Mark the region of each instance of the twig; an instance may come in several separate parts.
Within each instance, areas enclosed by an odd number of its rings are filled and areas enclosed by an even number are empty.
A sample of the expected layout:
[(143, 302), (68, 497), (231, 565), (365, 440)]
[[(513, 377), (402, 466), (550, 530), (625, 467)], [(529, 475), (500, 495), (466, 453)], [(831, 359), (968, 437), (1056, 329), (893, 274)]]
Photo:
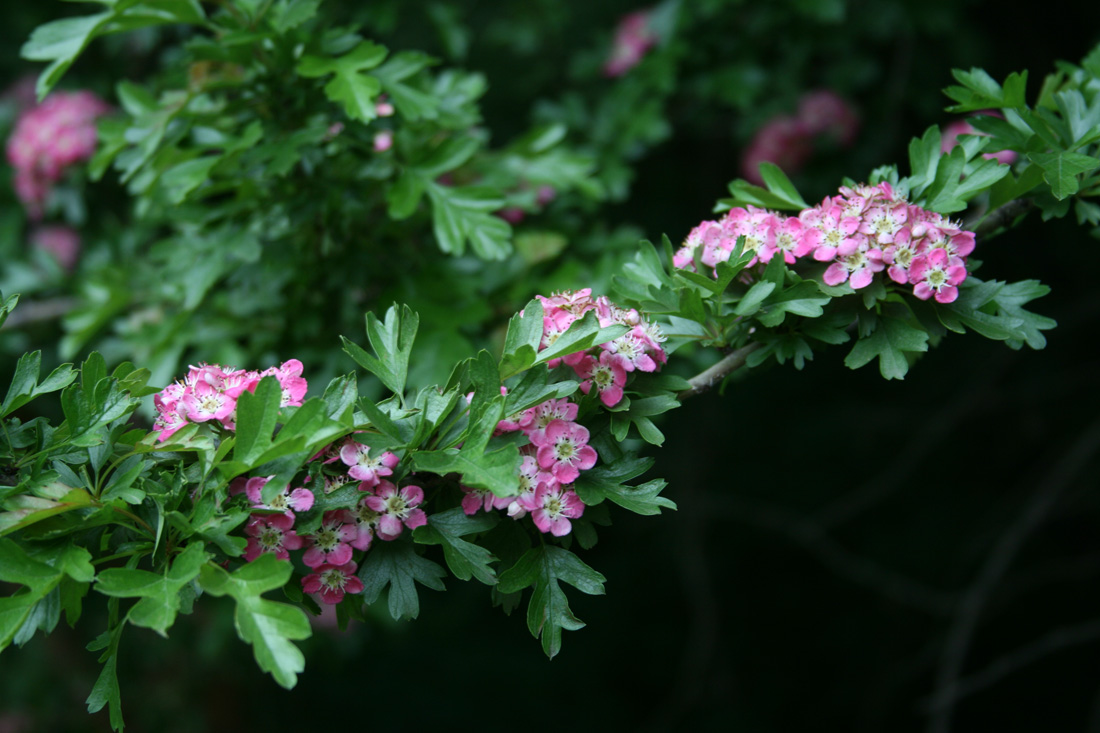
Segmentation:
[(940, 696), (931, 698), (927, 703), (928, 709), (933, 710), (951, 705), (962, 698), (980, 691), (994, 684), (1012, 673), (1049, 654), (1065, 648), (1084, 643), (1100, 640), (1100, 621), (1092, 621), (1086, 623), (1060, 628), (1046, 634), (1035, 641), (996, 659), (983, 670), (957, 680), (952, 688)]
[(838, 575), (872, 590), (901, 604), (932, 615), (945, 616), (956, 606), (955, 594), (931, 587), (875, 563), (869, 559), (848, 550), (828, 535), (822, 527), (814, 522), (773, 507), (731, 495), (725, 495), (716, 503), (719, 508), (729, 511), (739, 519), (777, 531), (816, 556), (819, 561)]
[(1039, 526), (1068, 486), (1086, 466), (1100, 446), (1100, 420), (1090, 426), (1062, 457), (1042, 482), (1016, 521), (1008, 527), (990, 553), (974, 581), (962, 597), (948, 632), (931, 697), (934, 706), (928, 727), (929, 733), (949, 733), (955, 700), (960, 696), (958, 689), (963, 665), (983, 609), (994, 588), (1005, 574), (1029, 535)]
[(1032, 199), (1026, 198), (1011, 201), (986, 214), (980, 215), (964, 223), (964, 228), (973, 231), (976, 236), (985, 236), (1011, 224), (1017, 217), (1025, 213), (1035, 206)]
[(679, 393), (678, 398), (682, 401), (692, 396), (704, 393), (712, 388), (726, 377), (744, 365), (749, 354), (763, 346), (761, 342), (754, 342), (730, 353), (721, 360), (704, 371), (689, 380), (690, 388)]
[(65, 316), (76, 307), (78, 299), (63, 297), (41, 301), (21, 302), (16, 310), (11, 313), (0, 328), (5, 329), (12, 329), (39, 322), (53, 320)]

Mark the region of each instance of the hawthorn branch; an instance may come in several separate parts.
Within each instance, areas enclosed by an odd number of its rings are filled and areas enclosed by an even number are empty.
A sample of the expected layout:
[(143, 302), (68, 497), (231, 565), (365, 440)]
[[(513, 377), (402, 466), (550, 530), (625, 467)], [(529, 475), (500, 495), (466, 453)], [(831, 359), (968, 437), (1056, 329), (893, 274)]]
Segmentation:
[(986, 214), (973, 217), (964, 224), (964, 228), (973, 231), (976, 236), (984, 236), (1011, 225), (1014, 220), (1034, 207), (1034, 201), (1028, 197), (1011, 201)]
[(764, 346), (759, 342), (754, 342), (730, 353), (721, 360), (704, 371), (688, 380), (690, 387), (679, 393), (678, 399), (682, 401), (689, 397), (707, 392), (729, 375), (744, 365), (749, 354)]

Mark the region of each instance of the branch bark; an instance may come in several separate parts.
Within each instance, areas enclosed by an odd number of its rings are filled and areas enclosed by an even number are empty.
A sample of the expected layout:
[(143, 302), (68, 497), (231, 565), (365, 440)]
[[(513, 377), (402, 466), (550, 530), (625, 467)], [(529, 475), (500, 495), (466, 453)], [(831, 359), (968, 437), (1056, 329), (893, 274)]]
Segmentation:
[(749, 354), (762, 347), (762, 343), (754, 342), (732, 352), (711, 367), (689, 380), (690, 388), (679, 393), (678, 398), (682, 401), (689, 397), (707, 392), (726, 377), (744, 365)]

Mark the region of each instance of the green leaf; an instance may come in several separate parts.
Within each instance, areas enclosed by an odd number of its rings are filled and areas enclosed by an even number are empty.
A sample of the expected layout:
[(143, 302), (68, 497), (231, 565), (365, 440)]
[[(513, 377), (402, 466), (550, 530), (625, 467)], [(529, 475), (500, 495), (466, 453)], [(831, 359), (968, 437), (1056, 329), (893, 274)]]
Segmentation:
[(440, 451), (419, 451), (412, 454), (412, 462), (414, 469), (445, 475), (449, 473), (459, 473), (462, 477), (462, 483), (473, 488), (478, 488), (491, 491), (498, 496), (512, 496), (518, 493), (518, 468), (522, 460), (515, 445), (507, 445), (493, 451), (485, 453), (465, 449), (461, 450), (452, 448)]
[(281, 0), (274, 5), (266, 16), (273, 29), (282, 34), (299, 26), (315, 16), (322, 0)]
[(36, 90), (39, 101), (43, 99), (87, 46), (106, 26), (116, 15), (113, 10), (86, 16), (60, 19), (37, 27), (20, 51), (22, 58), (35, 61), (48, 61), (52, 62), (41, 74), (37, 83)]
[(796, 210), (802, 210), (810, 207), (804, 200), (784, 172), (775, 164), (764, 160), (759, 166), (759, 171), (764, 182), (770, 192), (779, 196), (787, 203)]
[(419, 601), (415, 584), (419, 583), (435, 590), (446, 590), (441, 578), (446, 577), (446, 571), (437, 564), (417, 555), (411, 542), (392, 542), (374, 543), (358, 574), (364, 585), (363, 597), (366, 603), (374, 603), (388, 586), (387, 598), (390, 614), (396, 621), (403, 618), (414, 619), (419, 615)]
[(489, 564), (497, 560), (487, 549), (460, 538), (466, 535), (487, 531), (497, 524), (499, 518), (494, 514), (479, 513), (468, 517), (460, 506), (450, 510), (429, 516), (427, 525), (417, 528), (413, 534), (414, 541), (421, 544), (442, 545), (447, 564), (453, 574), (461, 580), (469, 580), (472, 576), (489, 586), (497, 583), (496, 573)]
[(37, 27), (21, 50), (21, 55), (28, 60), (52, 62), (39, 77), (36, 89), (39, 101), (43, 99), (77, 58), (96, 37), (116, 32), (132, 30), (143, 27), (175, 23), (198, 24), (206, 18), (197, 0), (149, 0), (143, 3), (132, 0), (122, 0), (115, 2), (103, 2), (111, 9), (94, 15), (60, 19)]
[(282, 394), (282, 390), (278, 381), (274, 376), (267, 376), (262, 379), (254, 392), (243, 392), (237, 401), (236, 442), (233, 448), (234, 461), (246, 465), (248, 470), (258, 464), (258, 460), (271, 446), (273, 433), (278, 417)]
[(538, 364), (579, 351), (583, 351), (597, 344), (605, 343), (620, 337), (629, 331), (628, 327), (616, 324), (605, 328), (601, 328), (595, 311), (588, 311), (582, 318), (575, 321), (543, 351), (539, 352), (535, 363)]
[(574, 489), (585, 504), (592, 506), (597, 505), (608, 499), (628, 510), (644, 516), (660, 514), (662, 508), (676, 509), (675, 503), (658, 495), (668, 483), (659, 479), (649, 481), (637, 486), (631, 486), (626, 483), (649, 470), (655, 461), (651, 458), (628, 457), (605, 465), (600, 465), (582, 473), (574, 485)]
[(173, 625), (180, 606), (180, 591), (198, 576), (201, 568), (209, 556), (204, 550), (204, 543), (191, 543), (185, 550), (173, 559), (171, 565), (163, 575), (139, 569), (113, 568), (101, 571), (94, 589), (106, 596), (141, 599), (129, 610), (128, 619), (135, 625), (152, 629), (162, 636), (166, 636), (167, 629)]
[(504, 349), (499, 366), (499, 377), (503, 380), (531, 367), (535, 361), (537, 352), (543, 333), (543, 308), (541, 302), (532, 298), (522, 310), (510, 319), (505, 341)]
[(503, 219), (491, 213), (502, 208), (505, 202), (499, 191), (491, 188), (474, 186), (452, 187), (429, 181), (424, 185), (433, 206), (433, 231), (440, 249), (447, 254), (463, 255), (467, 240), (475, 254), (482, 259), (501, 260), (511, 253), (512, 227)]
[(92, 503), (92, 497), (83, 489), (77, 488), (70, 490), (63, 496), (55, 500), (32, 496), (15, 496), (4, 502), (4, 512), (0, 513), (0, 537), (9, 534), (54, 516), (87, 507)]
[(425, 68), (436, 63), (436, 59), (417, 51), (407, 51), (398, 53), (374, 72), (399, 113), (410, 121), (426, 119), (435, 119), (441, 101), (438, 97), (419, 90), (403, 82)]
[(366, 315), (366, 331), (369, 342), (377, 356), (372, 355), (343, 336), (344, 349), (358, 364), (377, 376), (390, 391), (402, 398), (407, 377), (409, 357), (419, 324), (419, 315), (406, 305), (400, 307), (395, 304), (387, 310), (382, 323), (370, 311)]
[(768, 281), (761, 281), (753, 284), (752, 286), (741, 299), (734, 310), (734, 314), (740, 316), (750, 316), (754, 314), (759, 310), (762, 303), (772, 292), (776, 287), (775, 283)]
[(165, 170), (161, 177), (160, 183), (171, 203), (178, 205), (188, 198), (189, 194), (209, 179), (211, 170), (224, 158), (220, 155), (212, 155), (189, 160)]
[(1029, 153), (1028, 158), (1043, 170), (1043, 178), (1050, 185), (1052, 193), (1059, 201), (1078, 192), (1080, 182), (1077, 177), (1084, 173), (1091, 173), (1100, 167), (1100, 160), (1091, 156), (1063, 151), (1048, 153)]
[(17, 363), (14, 374), (3, 403), (0, 403), (0, 419), (7, 416), (38, 396), (65, 388), (76, 379), (77, 373), (73, 371), (71, 364), (64, 364), (54, 369), (43, 382), (38, 383), (41, 361), (41, 350), (22, 354)]
[(876, 328), (869, 336), (859, 339), (845, 360), (845, 365), (852, 369), (862, 367), (875, 358), (879, 359), (880, 372), (885, 379), (903, 379), (909, 368), (907, 353), (915, 353), (927, 351), (928, 334), (903, 320), (883, 315), (878, 320)]
[(120, 690), (117, 675), (117, 659), (119, 642), (125, 623), (119, 623), (114, 629), (103, 633), (87, 647), (91, 651), (105, 649), (99, 660), (104, 666), (86, 701), (88, 713), (96, 713), (105, 706), (109, 706), (109, 717), (112, 728), (117, 731), (123, 731), (124, 725), (121, 708)]
[(342, 105), (350, 118), (368, 122), (376, 117), (375, 100), (383, 86), (378, 78), (360, 72), (377, 67), (388, 53), (386, 48), (368, 41), (362, 41), (348, 53), (337, 58), (324, 58), (304, 54), (295, 70), (299, 75), (308, 78), (316, 78), (333, 74), (333, 78), (324, 86), (324, 92), (329, 99)]
[[(781, 291), (773, 292), (765, 298), (760, 310), (755, 314), (755, 318), (763, 325), (770, 328), (780, 325), (785, 319), (787, 313), (810, 318), (815, 318), (823, 314), (823, 306), (831, 300), (830, 296), (823, 294), (817, 284), (811, 281), (803, 281)], [(773, 261), (783, 259), (772, 257)]]
[(603, 595), (605, 578), (584, 563), (573, 552), (551, 545), (543, 545), (529, 550), (509, 569), (501, 574), (497, 588), (500, 593), (513, 593), (528, 587), (533, 588), (528, 607), (527, 620), (530, 633), (541, 640), (543, 651), (552, 659), (561, 650), (561, 630), (579, 630), (585, 624), (571, 612), (564, 592), (558, 582), (563, 581), (590, 595)]
[(283, 587), (290, 579), (293, 570), (290, 562), (277, 560), (273, 554), (266, 553), (231, 574), (220, 567), (209, 563), (202, 566), (199, 577), (200, 583), (207, 592), (216, 596), (230, 595), (236, 602), (235, 623), (239, 638), (253, 646), (255, 658), (261, 669), (270, 673), (281, 686), (290, 690), (296, 683), (298, 674), (304, 670), (304, 655), (291, 641), (306, 639), (311, 635), (310, 623), (304, 613), (297, 607), (264, 599), (261, 593)]

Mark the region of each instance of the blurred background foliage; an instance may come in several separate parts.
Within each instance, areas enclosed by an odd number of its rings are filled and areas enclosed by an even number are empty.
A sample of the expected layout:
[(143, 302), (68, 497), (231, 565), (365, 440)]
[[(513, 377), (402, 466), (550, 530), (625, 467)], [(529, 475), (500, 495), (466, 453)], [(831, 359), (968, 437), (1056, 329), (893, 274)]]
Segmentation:
[[(767, 731), (1100, 730), (1100, 547), (1096, 542), (1100, 393), (1093, 384), (1098, 365), (1091, 343), (1100, 303), (1087, 257), (1096, 243), (1070, 222), (1032, 219), (977, 250), (998, 279), (1040, 278), (1054, 289), (1035, 309), (1059, 321), (1045, 351), (1011, 351), (996, 342), (952, 337), (921, 359), (904, 384), (849, 370), (827, 352), (797, 375), (790, 367), (762, 370), (668, 416), (658, 467), (681, 510), (656, 517), (623, 516), (587, 557), (608, 577), (608, 598), (577, 597), (574, 609), (588, 624), (550, 664), (530, 639), (520, 616), (504, 619), (480, 589), (453, 582), (446, 595), (427, 594), (419, 621), (398, 625), (383, 614), (347, 633), (320, 633), (305, 644), (310, 668), (295, 691), (283, 692), (257, 670), (223, 614), (182, 618), (168, 641), (137, 630), (124, 646), (120, 674), (127, 717), (134, 730), (306, 729), (338, 720), (385, 727), (506, 721), (534, 729), (623, 726), (649, 731), (695, 726)], [(682, 237), (723, 194), (754, 134), (775, 115), (792, 114), (804, 92), (828, 88), (851, 103), (861, 122), (852, 146), (821, 144), (792, 179), (810, 202), (832, 192), (843, 175), (863, 180), (875, 165), (903, 160), (909, 137), (950, 120), (942, 93), (953, 68), (983, 67), (996, 78), (1028, 67), (1032, 91), (1057, 59), (1078, 60), (1100, 39), (1100, 12), (1057, 2), (1016, 15), (991, 2), (794, 0), (768, 4), (718, 0), (661, 4), (654, 22), (660, 41), (638, 66), (616, 79), (601, 74), (619, 17), (640, 7), (625, 2), (326, 2), (325, 15), (396, 51), (421, 50), (486, 81), (469, 129), (486, 142), (476, 166), (527, 215), (513, 226), (515, 254), (499, 260), (439, 254), (426, 214), (395, 221), (378, 196), (349, 211), (337, 191), (329, 209), (331, 248), (303, 269), (297, 254), (242, 259), (218, 275), (212, 295), (189, 306), (169, 284), (141, 281), (173, 261), (171, 209), (151, 219), (136, 216), (113, 170), (94, 183), (76, 174), (60, 185), (48, 217), (78, 228), (84, 241), (80, 263), (70, 273), (27, 243), (30, 225), (10, 189), (10, 169), (0, 168), (0, 290), (78, 310), (64, 318), (46, 317), (0, 333), (0, 383), (21, 351), (42, 347), (58, 362), (97, 348), (113, 359), (159, 367), (162, 380), (197, 359), (253, 366), (297, 356), (317, 385), (352, 366), (338, 353), (338, 334), (359, 335), (363, 311), (408, 301), (422, 317), (420, 384), (442, 379), (432, 370), (492, 341), (509, 316), (536, 292), (591, 285), (598, 293), (638, 238)], [(107, 730), (106, 713), (88, 717), (82, 702), (99, 670), (80, 633), (60, 627), (52, 636), (6, 652), (0, 671), (0, 730)], [(157, 84), (172, 69), (183, 30), (168, 26), (98, 40), (65, 77), (61, 87), (91, 89), (115, 105), (115, 81)], [(563, 126), (555, 200), (536, 207), (505, 149), (537, 125)], [(5, 7), (0, 78), (10, 83), (37, 69), (15, 55), (35, 25), (73, 12), (67, 3)], [(0, 108), (0, 129), (6, 137), (16, 113), (10, 98)], [(284, 282), (264, 281), (262, 266), (295, 274)]]

